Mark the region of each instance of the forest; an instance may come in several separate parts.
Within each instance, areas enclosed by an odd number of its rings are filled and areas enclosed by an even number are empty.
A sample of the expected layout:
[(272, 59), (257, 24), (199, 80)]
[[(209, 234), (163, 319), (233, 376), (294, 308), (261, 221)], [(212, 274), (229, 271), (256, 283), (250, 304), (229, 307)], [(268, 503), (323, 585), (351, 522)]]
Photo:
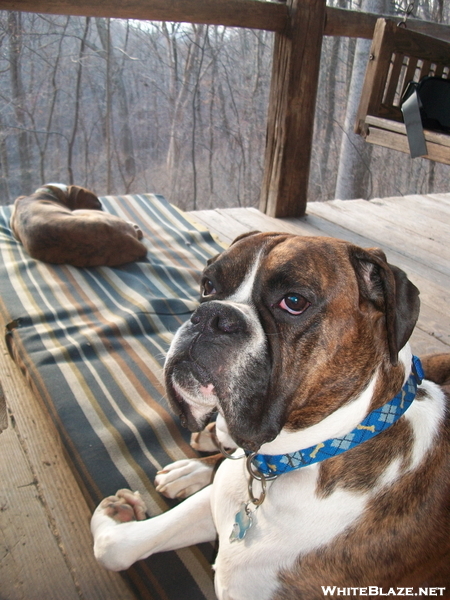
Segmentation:
[[(74, 183), (90, 188), (99, 195), (155, 192), (185, 210), (240, 206), (258, 206), (263, 168), (268, 97), (270, 87), (273, 37), (271, 32), (238, 28), (38, 14), (0, 11), (0, 204), (8, 204), (46, 182)], [(316, 112), (312, 117), (315, 128), (308, 201), (396, 196), (414, 193), (449, 192), (450, 167), (368, 144), (352, 132), (352, 99), (358, 97), (371, 42), (367, 40), (335, 37), (324, 37)], [(331, 6), (416, 18), (450, 24), (450, 6), (442, 0), (327, 0)], [(349, 169), (349, 151), (357, 155)]]

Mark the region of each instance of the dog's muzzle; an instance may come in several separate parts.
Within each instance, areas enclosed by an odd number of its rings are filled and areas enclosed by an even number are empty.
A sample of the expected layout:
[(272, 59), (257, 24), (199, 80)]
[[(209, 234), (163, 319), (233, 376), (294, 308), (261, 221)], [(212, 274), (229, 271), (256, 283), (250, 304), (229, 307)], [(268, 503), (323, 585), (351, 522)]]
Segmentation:
[[(250, 305), (221, 301), (209, 301), (199, 306), (189, 321), (180, 328), (173, 341), (167, 357), (165, 369), (166, 387), (173, 409), (193, 432), (203, 428), (215, 411), (219, 411), (225, 418), (231, 435), (238, 444), (247, 448), (258, 447), (266, 440), (268, 433), (260, 429), (263, 416), (263, 406), (269, 383), (271, 370), (265, 334), (254, 309)], [(268, 435), (277, 435), (277, 430)]]
[(194, 327), (200, 332), (208, 332), (215, 336), (226, 335), (231, 334), (244, 335), (248, 333), (250, 328), (245, 314), (249, 312), (247, 306), (217, 301), (212, 301), (199, 306), (192, 316), (190, 321)]

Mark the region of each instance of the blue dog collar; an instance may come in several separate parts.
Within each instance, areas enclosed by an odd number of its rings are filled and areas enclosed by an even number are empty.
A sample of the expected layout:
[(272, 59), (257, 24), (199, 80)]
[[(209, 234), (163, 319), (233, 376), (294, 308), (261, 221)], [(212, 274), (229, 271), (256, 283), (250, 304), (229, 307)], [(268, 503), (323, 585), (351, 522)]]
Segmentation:
[(413, 356), (411, 374), (399, 393), (390, 401), (381, 407), (371, 411), (367, 417), (349, 433), (342, 437), (330, 439), (311, 447), (288, 454), (274, 455), (255, 454), (251, 459), (252, 466), (267, 478), (272, 478), (287, 472), (322, 461), (342, 453), (374, 437), (394, 424), (407, 410), (415, 398), (418, 385), (422, 382), (424, 375), (421, 363), (418, 357)]

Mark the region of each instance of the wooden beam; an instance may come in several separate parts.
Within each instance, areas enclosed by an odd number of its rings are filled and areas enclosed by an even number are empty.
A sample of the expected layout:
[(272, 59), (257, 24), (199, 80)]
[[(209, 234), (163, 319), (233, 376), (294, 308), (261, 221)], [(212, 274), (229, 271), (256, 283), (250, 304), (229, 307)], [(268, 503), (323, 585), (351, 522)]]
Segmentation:
[[(368, 39), (372, 39), (375, 26), (377, 19), (382, 17), (398, 23), (403, 19), (389, 15), (385, 15), (361, 12), (331, 7), (327, 7), (326, 12), (326, 19), (324, 35), (331, 36), (337, 36), (358, 37)], [(450, 26), (409, 18), (406, 25), (408, 29), (432, 36), (443, 40), (450, 41)]]
[(53, 14), (147, 20), (156, 21), (169, 21), (197, 23), (252, 28), (273, 31), (283, 31), (287, 21), (287, 8), (285, 4), (258, 0), (0, 0), (0, 9), (6, 10)]
[(273, 217), (297, 217), (305, 214), (306, 206), (312, 144), (315, 108), (325, 14), (325, 0), (288, 0), (288, 7), (290, 11), (290, 24), (286, 34), (276, 34), (269, 106), (264, 178), (260, 202), (260, 210)]
[[(283, 32), (289, 18), (287, 5), (283, 2), (271, 2), (260, 0), (94, 0), (19, 0), (0, 0), (0, 9), (49, 14), (102, 17), (163, 21), (176, 21), (253, 28), (279, 32)], [(327, 6), (324, 35), (333, 36), (359, 37), (368, 39), (372, 38), (376, 20), (381, 17), (387, 18), (399, 22), (400, 18), (387, 15), (368, 13)], [(409, 29), (450, 41), (450, 26), (409, 18), (407, 24)]]

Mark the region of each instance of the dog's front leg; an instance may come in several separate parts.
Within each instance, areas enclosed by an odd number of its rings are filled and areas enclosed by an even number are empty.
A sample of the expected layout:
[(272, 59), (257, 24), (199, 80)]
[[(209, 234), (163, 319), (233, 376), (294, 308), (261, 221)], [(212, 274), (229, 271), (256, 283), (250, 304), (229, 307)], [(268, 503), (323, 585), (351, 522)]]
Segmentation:
[(210, 499), (211, 486), (208, 486), (167, 512), (147, 520), (136, 520), (145, 509), (142, 501), (138, 495), (126, 490), (118, 492), (116, 496), (103, 500), (94, 513), (91, 522), (91, 529), (94, 539), (94, 553), (98, 561), (108, 569), (116, 571), (125, 570), (138, 560), (146, 558), (154, 553), (172, 550), (214, 540), (217, 535), (211, 512)]

